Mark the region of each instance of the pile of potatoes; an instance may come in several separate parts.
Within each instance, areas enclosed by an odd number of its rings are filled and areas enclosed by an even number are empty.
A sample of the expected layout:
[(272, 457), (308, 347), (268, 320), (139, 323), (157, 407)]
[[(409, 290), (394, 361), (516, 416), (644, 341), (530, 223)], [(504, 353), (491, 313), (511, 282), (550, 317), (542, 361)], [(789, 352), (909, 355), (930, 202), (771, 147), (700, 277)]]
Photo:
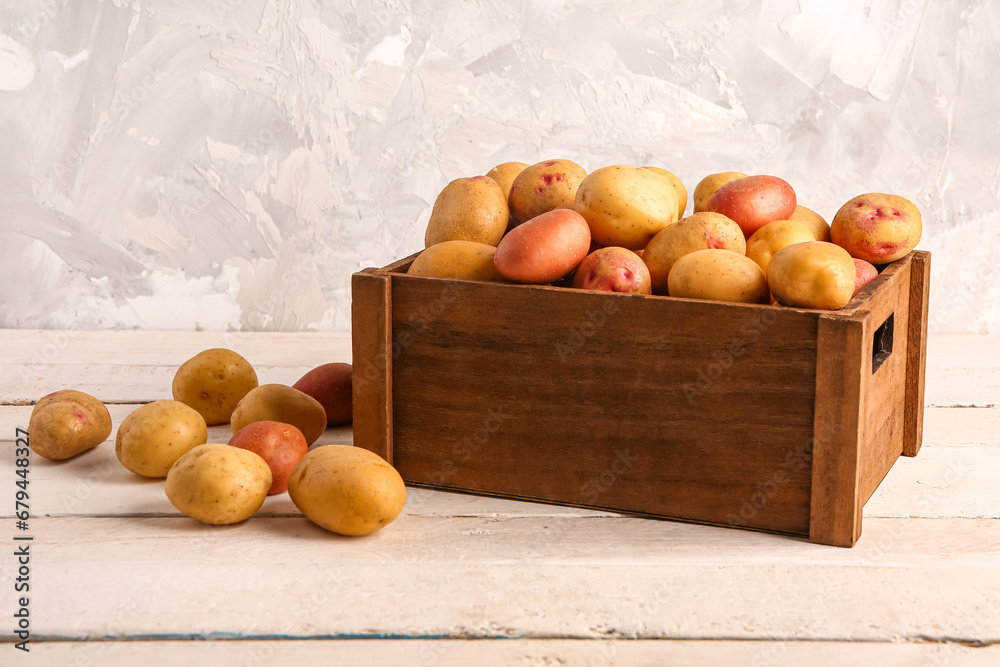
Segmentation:
[(877, 267), (907, 255), (920, 239), (923, 224), (918, 209), (904, 197), (873, 192), (855, 197), (839, 208), (831, 224), (814, 211), (799, 204), (792, 186), (777, 176), (722, 172), (703, 177), (693, 192), (693, 214), (686, 216), (688, 190), (677, 176), (661, 167), (621, 165), (603, 167), (588, 173), (573, 160), (551, 159), (533, 165), (517, 162), (501, 163), (483, 176), (456, 179), (446, 186), (435, 201), (425, 235), (425, 248), (406, 269), (410, 275), (472, 280), (554, 285), (582, 289), (831, 310), (842, 308), (879, 273)]
[[(179, 366), (172, 382), (173, 400), (160, 400), (138, 407), (120, 423), (115, 441), (115, 453), (124, 468), (142, 477), (165, 478), (165, 493), (170, 502), (183, 513), (208, 524), (233, 524), (247, 519), (259, 510), (267, 496), (286, 492), (306, 517), (324, 528), (347, 536), (373, 533), (396, 519), (405, 502), (405, 484), (396, 470), (378, 455), (358, 447), (330, 445), (311, 447), (329, 426), (352, 422), (352, 369), (349, 363), (328, 363), (313, 369), (292, 386), (277, 384), (260, 385), (252, 364), (232, 350), (217, 348), (203, 351)], [(113, 424), (104, 403), (80, 391), (63, 390), (44, 397), (34, 406), (29, 425), (29, 443), (37, 455), (56, 460), (68, 459), (106, 441)], [(208, 443), (208, 426), (230, 423), (232, 436), (227, 443)]]

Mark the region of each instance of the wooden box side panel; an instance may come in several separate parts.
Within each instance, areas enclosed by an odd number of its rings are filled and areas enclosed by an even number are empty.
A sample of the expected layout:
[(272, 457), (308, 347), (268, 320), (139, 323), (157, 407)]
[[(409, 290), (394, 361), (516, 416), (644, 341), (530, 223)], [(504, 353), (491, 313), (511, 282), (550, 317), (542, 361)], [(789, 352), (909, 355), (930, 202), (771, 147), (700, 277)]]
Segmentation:
[(353, 373), (353, 436), (355, 445), (373, 451), (392, 463), (392, 376), (391, 303), (390, 278), (370, 268), (352, 275), (352, 353), (354, 366)]
[[(892, 272), (887, 281), (865, 301), (866, 335), (862, 351), (863, 363), (863, 378), (867, 385), (865, 393), (866, 399), (862, 416), (866, 423), (866, 434), (862, 445), (861, 466), (861, 492), (862, 503), (867, 501), (904, 450), (904, 441), (906, 381), (908, 366), (910, 275), (910, 263), (908, 259), (897, 263), (883, 273)], [(887, 322), (892, 317), (892, 337), (886, 335)]]
[(904, 419), (904, 432), (903, 455), (908, 456), (916, 456), (922, 444), (928, 318), (930, 276), (930, 253), (923, 251), (913, 252), (910, 273), (911, 280), (910, 285), (909, 304), (910, 312), (907, 335), (907, 362)]
[(394, 462), (407, 482), (479, 492), (805, 535), (809, 534), (810, 457), (814, 420), (817, 313), (724, 304), (429, 279), (395, 275), (392, 279), (393, 339), (399, 348), (392, 365)]

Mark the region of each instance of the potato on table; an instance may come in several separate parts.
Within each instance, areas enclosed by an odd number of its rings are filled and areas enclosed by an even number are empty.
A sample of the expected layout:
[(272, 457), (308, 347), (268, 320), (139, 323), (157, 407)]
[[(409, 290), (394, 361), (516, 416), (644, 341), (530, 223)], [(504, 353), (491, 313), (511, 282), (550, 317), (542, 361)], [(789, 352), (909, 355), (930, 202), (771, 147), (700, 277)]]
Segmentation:
[(209, 524), (221, 525), (237, 523), (250, 517), (262, 506), (272, 482), (271, 472), (265, 460), (252, 451), (217, 443), (198, 445), (180, 457), (171, 468), (166, 479), (165, 492), (169, 501), (184, 514)]
[(289, 497), (309, 520), (326, 529), (340, 534), (353, 536), (370, 534), (391, 523), (401, 511), (405, 503), (406, 489), (401, 476), (390, 464), (373, 452), (357, 447), (326, 444), (311, 451), (296, 463), (288, 482)]
[(292, 424), (300, 430), (310, 445), (322, 435), (327, 426), (327, 417), (323, 406), (313, 397), (297, 389), (282, 384), (266, 384), (251, 390), (239, 403), (233, 413), (231, 421), (231, 428), (234, 435), (241, 429), (251, 423), (261, 421), (272, 421)]
[(341, 425), (351, 423), (353, 416), (353, 368), (351, 364), (342, 362), (330, 362), (316, 367), (301, 377), (292, 387), (316, 399), (325, 410), (328, 426)]
[(118, 459), (125, 468), (138, 475), (154, 478), (166, 477), (170, 468), (178, 458), (196, 446), (207, 443), (207, 428), (205, 420), (198, 411), (179, 401), (161, 400), (141, 406), (132, 412), (123, 420), (116, 435), (115, 452)]
[(97, 446), (107, 439), (112, 429), (112, 422), (108, 410), (100, 400), (86, 393), (74, 390), (60, 390), (44, 396), (35, 404), (30, 417), (28, 430), (30, 447), (37, 455), (54, 460), (65, 460)]
[(235, 407), (247, 392), (258, 386), (258, 379), (255, 371), (247, 360), (232, 350), (221, 348), (213, 348), (199, 353), (180, 366), (175, 374), (172, 385), (172, 398), (197, 410), (203, 417), (207, 425), (222, 424), (228, 422)]

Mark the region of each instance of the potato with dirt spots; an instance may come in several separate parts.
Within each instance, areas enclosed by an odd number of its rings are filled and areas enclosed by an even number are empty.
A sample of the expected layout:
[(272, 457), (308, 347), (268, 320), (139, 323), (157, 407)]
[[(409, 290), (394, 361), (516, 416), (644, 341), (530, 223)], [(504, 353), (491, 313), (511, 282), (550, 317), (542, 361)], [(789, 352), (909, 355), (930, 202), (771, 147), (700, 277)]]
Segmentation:
[(723, 249), (706, 249), (684, 255), (675, 262), (668, 277), (669, 296), (729, 302), (765, 304), (770, 302), (767, 284), (764, 273), (757, 264), (745, 256)]
[(575, 162), (565, 159), (553, 159), (537, 163), (522, 170), (516, 177), (512, 183), (508, 199), (509, 210), (514, 224), (521, 224), (542, 214), (568, 204), (573, 205), (578, 188), (587, 175), (586, 170)]
[(272, 482), (271, 471), (262, 457), (249, 450), (218, 443), (210, 443), (197, 446), (181, 456), (169, 470), (164, 487), (167, 498), (179, 511), (202, 522), (214, 525), (234, 524), (248, 519), (262, 506)]
[(768, 265), (767, 278), (771, 292), (778, 303), (784, 306), (815, 309), (836, 310), (842, 308), (851, 300), (855, 286), (855, 263), (846, 250), (832, 243), (811, 241), (787, 246), (775, 252)]
[(447, 184), (435, 200), (425, 234), (425, 248), (442, 242), (458, 240), (469, 241), (495, 246), (503, 235), (507, 227), (509, 214), (503, 190), (497, 182), (485, 175), (455, 179)]
[(590, 227), (593, 240), (604, 246), (618, 246), (633, 250), (642, 250), (658, 232), (678, 220), (678, 195), (668, 179), (648, 169), (627, 165), (614, 165), (594, 170), (580, 185), (574, 205), (574, 210), (584, 217)]
[(38, 455), (51, 460), (64, 460), (75, 456), (104, 442), (112, 431), (112, 422), (108, 410), (100, 400), (86, 393), (74, 390), (60, 390), (44, 396), (35, 405), (30, 416), (28, 430), (30, 448)]
[(742, 255), (746, 252), (746, 240), (739, 226), (727, 217), (717, 213), (699, 212), (668, 226), (656, 234), (646, 247), (641, 257), (649, 270), (653, 294), (666, 295), (668, 291), (667, 283), (670, 270), (675, 262), (682, 256), (699, 250), (710, 249), (724, 249)]
[(831, 225), (831, 241), (848, 251), (850, 255), (875, 265), (886, 264), (901, 258), (910, 252), (919, 242), (922, 232), (922, 217), (916, 206), (908, 200), (896, 195), (880, 193), (868, 193), (852, 198), (838, 210)]
[(414, 259), (406, 273), (410, 275), (480, 281), (506, 281), (497, 270), (494, 261), (496, 247), (471, 241), (445, 241), (426, 248)]
[(196, 410), (179, 401), (161, 400), (141, 406), (129, 414), (122, 422), (116, 435), (115, 452), (118, 459), (126, 469), (141, 476), (153, 478), (163, 478), (177, 459), (193, 448), (207, 442), (207, 429), (205, 420)]
[(406, 498), (406, 487), (400, 475), (389, 463), (373, 452), (357, 447), (337, 445), (325, 445), (312, 450), (296, 463), (288, 482), (288, 493), (293, 502), (309, 520), (329, 531), (344, 535), (357, 536), (373, 533), (394, 521), (403, 508)]
[(695, 213), (706, 211), (707, 202), (713, 193), (719, 188), (727, 183), (741, 178), (745, 178), (748, 174), (732, 171), (709, 174), (696, 185), (693, 195), (693, 210)]
[(239, 354), (229, 349), (213, 348), (201, 352), (182, 364), (175, 373), (172, 384), (172, 397), (198, 411), (209, 426), (228, 422), (236, 405), (252, 389), (258, 386), (258, 378), (251, 364)]
[(251, 390), (239, 403), (233, 413), (231, 423), (232, 434), (236, 434), (239, 430), (251, 423), (259, 421), (273, 421), (291, 424), (297, 427), (305, 437), (308, 444), (313, 444), (323, 433), (327, 426), (327, 418), (324, 408), (316, 399), (301, 391), (286, 385), (276, 384), (266, 384)]

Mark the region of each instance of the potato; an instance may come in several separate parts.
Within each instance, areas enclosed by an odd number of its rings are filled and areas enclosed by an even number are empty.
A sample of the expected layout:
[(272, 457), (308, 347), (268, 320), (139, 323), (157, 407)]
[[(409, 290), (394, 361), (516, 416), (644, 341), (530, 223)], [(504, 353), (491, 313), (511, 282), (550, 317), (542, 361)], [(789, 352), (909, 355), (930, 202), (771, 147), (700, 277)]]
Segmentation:
[(669, 180), (677, 195), (678, 201), (678, 210), (677, 219), (684, 218), (684, 213), (686, 209), (688, 198), (688, 193), (686, 188), (680, 179), (673, 173), (665, 169), (657, 167), (647, 166), (644, 168), (665, 177)]
[(252, 390), (240, 401), (233, 413), (231, 423), (232, 434), (236, 433), (248, 424), (259, 421), (275, 421), (294, 425), (301, 431), (310, 445), (322, 435), (327, 425), (327, 418), (323, 406), (314, 398), (297, 389), (282, 384), (265, 384)]
[(767, 304), (770, 300), (765, 274), (756, 263), (746, 257), (725, 249), (705, 249), (683, 255), (675, 262), (668, 276), (668, 290), (670, 296), (732, 302)]
[(301, 431), (293, 425), (272, 421), (260, 421), (249, 424), (233, 435), (228, 445), (251, 451), (260, 456), (266, 463), (272, 475), (272, 482), (266, 495), (274, 495), (286, 491), (288, 478), (295, 465), (308, 451), (308, 445)]
[(591, 231), (585, 220), (575, 210), (557, 209), (538, 216), (512, 229), (501, 241), (497, 248), (494, 259), (497, 270), (507, 279), (523, 283), (548, 283), (563, 277), (577, 267), (586, 255), (591, 244)]
[(916, 206), (907, 199), (895, 195), (879, 193), (868, 193), (852, 198), (838, 210), (831, 225), (831, 240), (848, 251), (852, 256), (874, 264), (885, 264), (901, 258), (913, 250), (922, 235), (922, 217)]
[[(499, 164), (491, 169), (486, 175), (496, 181), (501, 188), (504, 194), (505, 201), (508, 201), (511, 188), (514, 180), (523, 170), (529, 166), (525, 163), (512, 161)], [(512, 216), (508, 217), (508, 227), (512, 227), (515, 223)]]
[(717, 213), (699, 212), (668, 226), (656, 234), (646, 247), (642, 255), (650, 274), (652, 290), (654, 294), (666, 295), (668, 275), (675, 261), (684, 255), (699, 250), (716, 248), (729, 250), (741, 255), (745, 254), (746, 240), (739, 226), (727, 217)]
[(831, 243), (812, 241), (787, 246), (775, 252), (768, 265), (767, 276), (769, 287), (776, 301), (782, 305), (795, 307), (833, 310), (840, 309), (850, 301), (855, 287), (855, 268), (853, 260), (846, 250)]
[(205, 420), (198, 411), (179, 401), (161, 400), (144, 405), (131, 412), (122, 422), (116, 435), (115, 452), (118, 459), (125, 468), (138, 475), (154, 478), (165, 477), (171, 467), (178, 458), (192, 449), (207, 442), (207, 429)]
[(852, 299), (873, 280), (878, 276), (878, 272), (875, 266), (870, 263), (860, 259), (854, 258), (855, 270), (855, 283), (854, 290), (852, 294)]
[(721, 186), (711, 196), (706, 205), (706, 210), (720, 213), (734, 220), (742, 229), (745, 237), (749, 238), (755, 231), (766, 224), (778, 220), (787, 220), (796, 207), (796, 195), (790, 184), (777, 176), (755, 175), (732, 181)]
[(583, 167), (568, 159), (554, 159), (537, 163), (522, 170), (516, 177), (511, 186), (508, 199), (509, 210), (515, 224), (520, 224), (564, 205), (573, 204), (578, 187), (587, 175)]
[(181, 456), (169, 470), (164, 487), (167, 498), (178, 510), (191, 517), (209, 524), (221, 525), (237, 523), (250, 517), (262, 506), (272, 482), (271, 472), (263, 458), (251, 451), (218, 443), (211, 443), (197, 446)]
[(42, 397), (35, 405), (30, 416), (28, 430), (30, 448), (38, 455), (51, 460), (65, 460), (97, 446), (107, 439), (112, 429), (112, 423), (108, 410), (100, 400), (86, 393), (74, 390), (60, 390)]
[(738, 179), (747, 177), (748, 174), (732, 171), (711, 174), (703, 178), (696, 186), (693, 196), (693, 210), (695, 214), (706, 210), (706, 206), (709, 198), (718, 188), (725, 184)]
[(788, 219), (794, 222), (800, 223), (812, 232), (815, 240), (829, 242), (831, 241), (830, 227), (824, 218), (814, 211), (804, 206), (797, 204), (792, 214)]
[(459, 240), (470, 241), (495, 246), (503, 235), (507, 227), (509, 214), (503, 190), (497, 182), (485, 176), (476, 176), (467, 178), (459, 178), (448, 183), (438, 196), (434, 204), (425, 234), (425, 248), (446, 241)]
[(250, 390), (258, 386), (258, 378), (253, 368), (247, 360), (232, 350), (221, 348), (215, 348), (202, 351), (181, 365), (175, 374), (172, 385), (172, 395), (174, 400), (182, 402), (198, 411), (209, 426), (228, 422), (235, 407)]
[(352, 365), (348, 363), (330, 362), (319, 366), (309, 371), (295, 383), (292, 387), (316, 399), (322, 406), (326, 413), (328, 426), (348, 424), (352, 422), (353, 378)]
[(358, 447), (335, 445), (325, 445), (310, 451), (295, 465), (288, 482), (288, 493), (293, 502), (309, 520), (330, 531), (344, 535), (364, 535), (372, 533), (391, 523), (403, 509), (406, 497), (405, 485), (399, 473), (386, 461), (372, 452)]
[(505, 281), (503, 277), (496, 269), (494, 262), (495, 246), (470, 241), (445, 241), (428, 247), (416, 257), (407, 270), (407, 274), (412, 275), (483, 281)]
[(604, 247), (596, 250), (586, 256), (580, 264), (574, 275), (572, 286), (578, 289), (636, 294), (651, 294), (650, 278), (648, 270), (641, 257), (634, 252), (620, 247)]
[(815, 240), (812, 232), (801, 224), (788, 220), (770, 222), (757, 230), (747, 241), (746, 256), (756, 262), (766, 274), (768, 262), (776, 251), (788, 245)]
[(678, 220), (678, 195), (669, 181), (660, 175), (647, 169), (626, 165), (615, 165), (596, 170), (586, 177), (578, 189), (574, 208), (589, 224), (593, 239), (602, 245), (623, 247), (632, 250), (642, 250), (657, 232)]

